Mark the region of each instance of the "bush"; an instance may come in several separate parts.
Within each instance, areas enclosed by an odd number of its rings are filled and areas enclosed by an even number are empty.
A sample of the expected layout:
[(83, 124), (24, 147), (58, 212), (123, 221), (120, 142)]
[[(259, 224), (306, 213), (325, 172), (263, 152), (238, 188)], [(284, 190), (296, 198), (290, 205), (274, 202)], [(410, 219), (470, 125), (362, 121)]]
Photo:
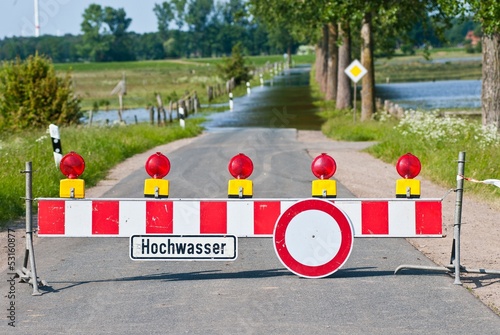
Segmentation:
[(4, 62), (0, 72), (0, 130), (10, 129), (15, 130), (31, 128), (42, 128), (53, 122), (59, 125), (77, 124), (81, 116), (79, 99), (74, 97), (71, 87), (71, 76), (68, 72), (63, 78), (57, 77), (52, 62), (47, 58), (37, 54), (23, 61), (18, 58), (16, 61)]
[(221, 73), (221, 75), (224, 79), (229, 80), (232, 78), (234, 78), (236, 86), (240, 84), (240, 83), (249, 81), (251, 78), (250, 73), (250, 69), (245, 63), (245, 59), (242, 53), (241, 48), (241, 44), (239, 43), (232, 47), (232, 54), (230, 58), (226, 58), (221, 64), (218, 64), (218, 68)]

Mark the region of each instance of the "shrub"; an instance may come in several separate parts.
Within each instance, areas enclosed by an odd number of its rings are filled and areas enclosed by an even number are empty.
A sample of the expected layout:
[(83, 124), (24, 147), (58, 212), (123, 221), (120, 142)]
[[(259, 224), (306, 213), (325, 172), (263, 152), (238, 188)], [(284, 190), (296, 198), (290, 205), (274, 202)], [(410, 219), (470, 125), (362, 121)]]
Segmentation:
[(52, 62), (47, 58), (36, 54), (23, 61), (19, 59), (9, 62), (4, 62), (0, 70), (0, 130), (11, 129), (17, 130), (21, 129), (46, 127), (51, 123), (62, 125), (77, 124), (81, 116), (78, 98), (74, 97), (71, 86), (71, 76), (69, 72), (63, 77), (57, 77)]
[(221, 76), (227, 80), (234, 78), (236, 86), (240, 84), (240, 83), (249, 81), (251, 79), (250, 72), (250, 68), (245, 64), (246, 62), (241, 50), (241, 44), (239, 43), (232, 47), (232, 54), (230, 58), (226, 58), (221, 64), (218, 64), (218, 68), (221, 73)]

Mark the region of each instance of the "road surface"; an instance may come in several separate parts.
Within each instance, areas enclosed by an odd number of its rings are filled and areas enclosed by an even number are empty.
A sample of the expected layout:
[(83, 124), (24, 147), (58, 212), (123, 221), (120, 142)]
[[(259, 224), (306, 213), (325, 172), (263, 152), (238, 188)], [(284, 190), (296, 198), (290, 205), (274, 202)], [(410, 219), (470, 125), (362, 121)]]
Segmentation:
[[(500, 318), (460, 286), (453, 285), (453, 278), (440, 274), (406, 271), (396, 277), (392, 272), (400, 264), (433, 265), (404, 239), (392, 238), (355, 238), (352, 254), (346, 264), (330, 277), (322, 279), (303, 279), (287, 271), (276, 257), (271, 238), (239, 239), (239, 258), (233, 262), (139, 262), (130, 260), (128, 238), (60, 238), (36, 237), (36, 259), (39, 276), (49, 283), (42, 296), (32, 296), (29, 285), (17, 283), (15, 287), (15, 328), (9, 327), (7, 318), (0, 327), (13, 334), (423, 334), (499, 334)], [(229, 175), (227, 165), (231, 157), (241, 152), (252, 158), (255, 168), (252, 176), (255, 198), (305, 198), (310, 196), (312, 174), (310, 170), (311, 160), (303, 144), (297, 141), (295, 129), (271, 129), (245, 128), (214, 131), (169, 154), (171, 169), (170, 175), (170, 198), (225, 198)], [(103, 197), (142, 197), (144, 179), (148, 177), (143, 168), (124, 178)], [(2, 271), (1, 289), (4, 294), (9, 291), (8, 272)], [(338, 197), (353, 197), (348, 190), (338, 184)], [(22, 257), (23, 241), (17, 241), (18, 258)], [(6, 315), (10, 300), (3, 298), (2, 309)]]

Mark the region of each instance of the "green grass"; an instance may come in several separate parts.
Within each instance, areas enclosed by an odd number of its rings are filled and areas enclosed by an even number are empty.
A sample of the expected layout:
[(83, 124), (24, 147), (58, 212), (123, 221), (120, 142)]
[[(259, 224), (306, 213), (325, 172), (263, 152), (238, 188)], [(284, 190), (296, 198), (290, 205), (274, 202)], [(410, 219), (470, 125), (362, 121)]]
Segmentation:
[[(448, 137), (430, 141), (425, 139), (425, 135), (417, 134), (404, 135), (395, 128), (397, 120), (389, 120), (384, 122), (372, 121), (354, 123), (350, 112), (326, 110), (321, 113), (326, 119), (322, 129), (323, 133), (330, 138), (337, 140), (350, 141), (376, 141), (377, 143), (365, 150), (371, 155), (395, 166), (400, 156), (410, 152), (420, 159), (422, 166), (421, 175), (441, 186), (451, 189), (456, 187), (457, 160), (459, 152), (466, 151), (466, 158), (465, 173), (467, 177), (475, 178), (480, 180), (489, 179), (500, 179), (498, 168), (500, 164), (500, 158), (497, 154), (500, 146), (498, 143), (484, 146), (479, 145), (474, 133), (468, 131), (455, 137)], [(466, 191), (486, 201), (496, 208), (500, 208), (500, 189), (491, 185), (472, 183), (466, 183)], [(472, 121), (480, 125), (477, 120)]]
[[(388, 78), (390, 82), (434, 81), (432, 80), (477, 80), (481, 79), (482, 73), (482, 61), (475, 59), (481, 56), (480, 54), (471, 54), (467, 53), (462, 49), (452, 48), (454, 49), (439, 49), (431, 50), (431, 60), (426, 60), (421, 52), (411, 56), (396, 55), (396, 57), (390, 58), (378, 58), (375, 63), (375, 79), (376, 83), (385, 83)], [(437, 60), (450, 58), (455, 60), (452, 62), (432, 62)], [(469, 59), (474, 57), (474, 60)]]
[[(180, 128), (177, 124), (164, 127), (151, 126), (146, 123), (126, 126), (102, 127), (68, 127), (60, 128), (61, 141), (64, 154), (74, 150), (83, 157), (86, 163), (86, 168), (82, 177), (85, 181), (87, 188), (96, 185), (98, 181), (103, 179), (110, 169), (127, 158), (156, 146), (183, 138), (195, 136), (201, 132), (200, 123), (204, 120), (196, 118), (187, 120), (185, 129)], [(60, 171), (56, 168), (52, 151), (51, 139), (44, 130), (34, 130), (12, 135), (8, 134), (0, 134), (0, 154), (2, 158), (2, 168), (0, 172), (0, 179), (2, 183), (0, 190), (0, 221), (4, 226), (6, 222), (24, 215), (24, 202), (21, 198), (25, 196), (25, 176), (19, 172), (25, 169), (25, 163), (31, 160), (33, 168), (33, 197), (59, 197), (59, 180), (64, 178)]]
[(375, 79), (376, 83), (385, 83), (388, 78), (390, 82), (432, 81), (437, 80), (477, 80), (481, 79), (482, 66), (480, 61), (447, 62), (445, 63), (432, 63), (421, 61), (417, 61), (402, 63), (388, 61), (386, 62), (380, 62), (376, 64)]

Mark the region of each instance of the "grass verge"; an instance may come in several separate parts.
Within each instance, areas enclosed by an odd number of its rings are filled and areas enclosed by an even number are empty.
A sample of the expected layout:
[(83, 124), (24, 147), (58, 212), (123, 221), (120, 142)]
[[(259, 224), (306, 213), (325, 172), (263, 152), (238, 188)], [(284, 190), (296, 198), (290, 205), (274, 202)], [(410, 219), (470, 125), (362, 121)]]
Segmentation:
[[(322, 129), (325, 135), (333, 139), (351, 141), (374, 141), (378, 143), (365, 150), (375, 157), (395, 166), (397, 161), (401, 155), (410, 152), (419, 158), (422, 164), (422, 170), (421, 175), (437, 184), (450, 189), (456, 187), (457, 160), (459, 152), (466, 152), (465, 175), (469, 177), (481, 180), (488, 179), (500, 179), (498, 168), (500, 164), (500, 157), (496, 154), (500, 148), (500, 139), (494, 130), (483, 129), (478, 119), (454, 117), (443, 117), (440, 113), (424, 112), (410, 113), (401, 121), (389, 118), (377, 121), (373, 120), (366, 122), (353, 122), (351, 112), (326, 109), (320, 113), (325, 119)], [(500, 208), (500, 189), (491, 185), (476, 183), (466, 183), (466, 191), (486, 201), (496, 208)]]
[[(87, 188), (96, 185), (98, 181), (104, 178), (109, 170), (120, 162), (134, 155), (145, 151), (153, 147), (180, 139), (198, 135), (202, 130), (200, 124), (204, 119), (198, 118), (186, 120), (186, 129), (181, 128), (176, 124), (160, 127), (151, 126), (145, 123), (134, 125), (106, 127), (68, 127), (60, 128), (61, 141), (64, 154), (73, 151), (78, 153), (85, 159), (86, 167), (83, 177)], [(25, 169), (25, 163), (31, 160), (33, 168), (33, 197), (59, 197), (59, 184), (62, 174), (55, 165), (50, 137), (45, 130), (34, 130), (8, 136), (4, 134), (0, 135), (0, 154), (2, 158), (3, 166), (0, 172), (0, 179), (2, 183), (0, 190), (0, 227), (4, 228), (7, 221), (24, 215), (25, 178), (20, 172)]]

